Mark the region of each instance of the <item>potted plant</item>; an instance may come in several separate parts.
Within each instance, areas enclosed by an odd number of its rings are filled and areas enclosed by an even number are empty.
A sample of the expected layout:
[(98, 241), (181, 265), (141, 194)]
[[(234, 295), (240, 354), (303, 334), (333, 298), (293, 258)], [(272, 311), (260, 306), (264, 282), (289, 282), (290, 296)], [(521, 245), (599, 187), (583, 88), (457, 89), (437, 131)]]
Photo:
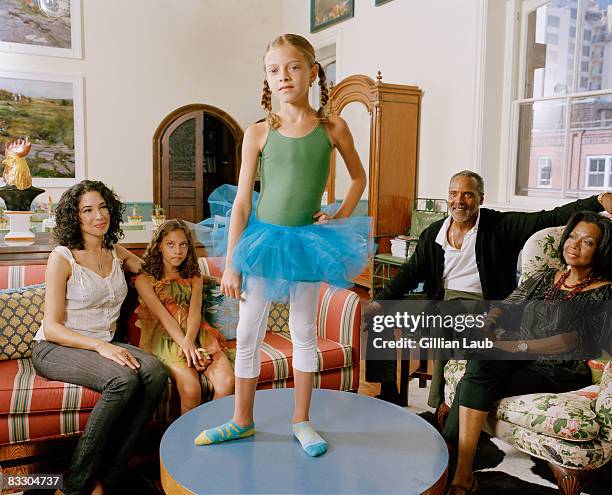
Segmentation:
[(155, 204), (151, 214), (152, 223), (154, 228), (157, 229), (166, 219), (165, 211), (159, 204)]

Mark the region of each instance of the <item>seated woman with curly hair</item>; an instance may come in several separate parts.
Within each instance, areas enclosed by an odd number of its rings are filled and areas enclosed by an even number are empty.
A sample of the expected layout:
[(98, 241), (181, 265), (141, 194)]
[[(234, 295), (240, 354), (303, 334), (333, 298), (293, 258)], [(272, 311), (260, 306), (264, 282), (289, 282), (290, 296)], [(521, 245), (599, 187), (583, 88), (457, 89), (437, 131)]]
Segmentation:
[(537, 393), (561, 393), (582, 388), (591, 384), (591, 374), (583, 359), (598, 357), (598, 353), (612, 350), (612, 315), (610, 302), (612, 298), (612, 221), (595, 213), (584, 211), (575, 213), (569, 220), (562, 235), (558, 249), (562, 261), (567, 266), (566, 270), (547, 269), (524, 282), (504, 301), (490, 312), (486, 325), (489, 331), (514, 318), (518, 325), (518, 340), (497, 340), (494, 345), (505, 353), (505, 360), (469, 360), (464, 374), (457, 387), (455, 397), (442, 434), (449, 445), (458, 447), (457, 467), (448, 494), (459, 495), (474, 493), (478, 486), (472, 470), (472, 466), (481, 429), (488, 413), (495, 402), (505, 397)]
[(120, 224), (124, 207), (113, 191), (101, 182), (85, 180), (71, 187), (62, 195), (56, 210), (56, 226), (54, 232), (58, 245), (49, 256), (45, 276), (46, 285), (44, 319), (35, 339), (32, 355), (33, 363), (37, 373), (49, 379), (80, 385), (101, 393), (77, 445), (64, 480), (64, 493), (72, 494), (116, 492), (136, 440), (155, 408), (167, 380), (167, 371), (156, 358), (136, 347), (114, 340), (120, 308), (128, 290), (123, 271), (138, 272), (143, 261), (116, 243), (123, 235)]

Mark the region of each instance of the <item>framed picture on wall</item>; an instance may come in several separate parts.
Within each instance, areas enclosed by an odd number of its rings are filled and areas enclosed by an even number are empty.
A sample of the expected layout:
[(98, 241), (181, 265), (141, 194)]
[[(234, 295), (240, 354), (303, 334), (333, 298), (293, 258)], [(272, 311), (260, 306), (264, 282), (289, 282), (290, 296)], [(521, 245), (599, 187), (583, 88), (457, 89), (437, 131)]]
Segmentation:
[(379, 6), (389, 2), (393, 0), (375, 0), (375, 6)]
[(4, 150), (4, 143), (28, 136), (32, 144), (31, 149), (26, 158), (33, 180), (33, 185), (40, 187), (68, 187), (84, 179), (84, 156), (83, 83), (82, 78), (37, 74), (0, 72), (0, 121), (4, 122), (0, 130), (0, 149)]
[(2, 18), (2, 29), (0, 29), (0, 51), (39, 55), (76, 58), (81, 58), (81, 0), (0, 0), (0, 18)]
[(310, 31), (315, 32), (337, 23), (346, 19), (354, 17), (354, 0), (311, 0), (310, 19)]

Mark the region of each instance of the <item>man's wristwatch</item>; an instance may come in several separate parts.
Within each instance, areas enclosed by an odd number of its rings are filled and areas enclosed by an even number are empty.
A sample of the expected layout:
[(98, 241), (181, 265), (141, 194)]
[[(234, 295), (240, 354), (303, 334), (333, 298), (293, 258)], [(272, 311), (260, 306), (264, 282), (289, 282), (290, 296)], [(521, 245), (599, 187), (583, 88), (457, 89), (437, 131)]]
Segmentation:
[(523, 340), (519, 340), (517, 344), (517, 350), (520, 352), (527, 352), (529, 348), (529, 346), (527, 342)]
[(600, 193), (599, 193), (597, 197), (597, 201), (601, 204), (604, 196), (607, 194), (612, 194), (610, 191), (605, 191)]

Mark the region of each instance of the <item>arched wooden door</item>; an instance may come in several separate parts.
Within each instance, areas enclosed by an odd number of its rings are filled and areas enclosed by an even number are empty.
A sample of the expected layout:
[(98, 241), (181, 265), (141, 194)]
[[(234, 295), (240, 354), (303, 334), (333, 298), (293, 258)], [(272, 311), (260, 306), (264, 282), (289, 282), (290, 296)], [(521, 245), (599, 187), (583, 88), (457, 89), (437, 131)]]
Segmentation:
[(240, 150), (243, 132), (233, 118), (221, 110), (207, 105), (189, 105), (176, 110), (166, 117), (158, 127), (154, 137), (154, 202), (161, 205), (165, 210), (167, 218), (180, 218), (193, 222), (198, 222), (210, 215), (207, 199), (210, 193), (217, 187), (225, 183), (236, 184), (240, 165)]

